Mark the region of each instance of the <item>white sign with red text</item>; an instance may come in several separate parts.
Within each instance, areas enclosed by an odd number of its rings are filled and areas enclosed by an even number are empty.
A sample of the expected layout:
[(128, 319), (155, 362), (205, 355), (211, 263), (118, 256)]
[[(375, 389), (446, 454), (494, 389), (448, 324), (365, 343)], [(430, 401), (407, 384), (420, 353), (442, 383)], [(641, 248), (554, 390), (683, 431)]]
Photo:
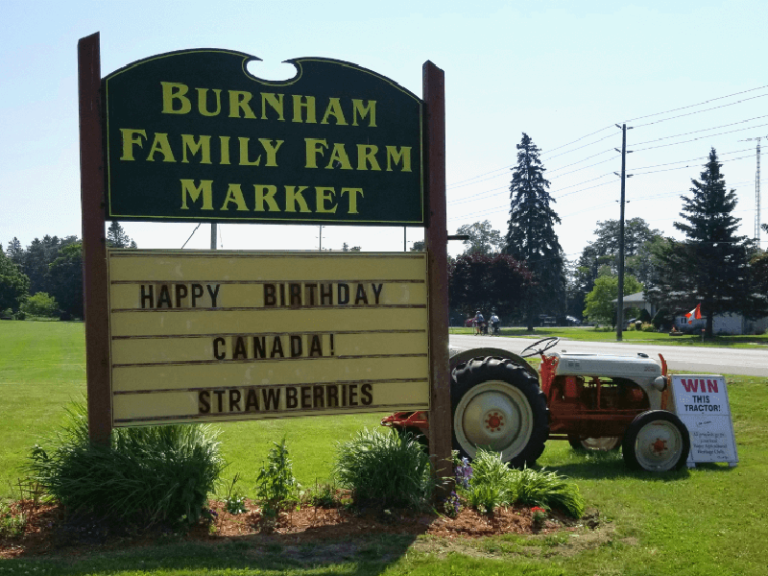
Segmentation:
[(692, 468), (696, 463), (725, 462), (732, 466), (738, 464), (738, 459), (725, 378), (721, 376), (709, 375), (672, 375), (672, 388), (677, 415), (689, 430), (691, 446), (687, 464)]

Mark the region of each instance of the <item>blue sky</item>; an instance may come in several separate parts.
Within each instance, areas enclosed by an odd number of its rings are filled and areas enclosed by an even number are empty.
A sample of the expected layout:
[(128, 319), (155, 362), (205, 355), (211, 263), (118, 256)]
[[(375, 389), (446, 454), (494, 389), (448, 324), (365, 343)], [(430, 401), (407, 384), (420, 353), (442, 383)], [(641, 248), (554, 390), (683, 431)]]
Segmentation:
[[(521, 135), (525, 130), (540, 148), (562, 224), (556, 228), (567, 258), (575, 259), (591, 238), (597, 222), (618, 217), (620, 155), (611, 149), (621, 146), (621, 134), (614, 124), (629, 121), (628, 154), (627, 218), (640, 217), (665, 234), (679, 236), (672, 227), (692, 178), (697, 178), (711, 146), (720, 153), (727, 185), (737, 190), (743, 235), (753, 236), (755, 217), (755, 142), (738, 141), (768, 134), (768, 80), (762, 60), (768, 4), (755, 1), (705, 2), (389, 2), (385, 3), (273, 1), (163, 2), (56, 2), (0, 0), (0, 129), (0, 175), (0, 242), (5, 246), (15, 235), (24, 245), (41, 236), (81, 234), (77, 100), (77, 40), (100, 31), (103, 75), (138, 59), (169, 51), (200, 47), (230, 48), (264, 59), (251, 71), (267, 79), (291, 77), (293, 68), (280, 62), (307, 55), (348, 60), (384, 75), (421, 95), (421, 65), (429, 59), (446, 71), (448, 230), (485, 218), (504, 233), (509, 209), (508, 183)], [(317, 249), (317, 226), (223, 225), (220, 242), (226, 249)], [(323, 246), (340, 250), (343, 241), (367, 250), (403, 250), (403, 228), (324, 227)], [(196, 225), (125, 223), (125, 230), (144, 248), (180, 248)], [(187, 247), (207, 248), (210, 236), (206, 224), (194, 235)], [(765, 190), (761, 222), (768, 222), (768, 194)], [(421, 230), (408, 229), (408, 241), (420, 239)]]

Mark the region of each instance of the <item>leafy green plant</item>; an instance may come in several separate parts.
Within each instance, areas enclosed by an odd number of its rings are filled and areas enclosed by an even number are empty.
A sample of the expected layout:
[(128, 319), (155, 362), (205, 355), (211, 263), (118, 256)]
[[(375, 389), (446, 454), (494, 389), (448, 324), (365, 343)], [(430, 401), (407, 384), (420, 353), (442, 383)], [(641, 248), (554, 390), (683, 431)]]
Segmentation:
[(245, 498), (235, 487), (240, 478), (240, 474), (236, 473), (231, 482), (224, 500), (226, 509), (228, 513), (235, 515), (241, 514), (247, 512), (248, 510), (245, 505)]
[(0, 538), (16, 538), (24, 535), (27, 519), (26, 515), (23, 509), (17, 512), (12, 509), (6, 502), (0, 502)]
[(479, 484), (471, 487), (466, 496), (468, 504), (482, 514), (492, 514), (494, 510), (498, 507), (508, 506), (512, 503), (507, 496), (507, 492), (504, 486), (485, 484)]
[(261, 467), (256, 486), (257, 497), (262, 503), (264, 516), (273, 516), (295, 496), (300, 486), (294, 476), (285, 437), (280, 444), (273, 442), (274, 446), (269, 452), (266, 463)]
[(338, 506), (341, 502), (334, 484), (324, 483), (325, 484), (316, 485), (314, 490), (308, 495), (308, 501), (310, 505), (323, 508), (333, 508)]
[[(507, 490), (513, 472), (506, 463), (503, 462), (500, 453), (480, 448), (477, 452), (472, 464), (472, 477), (470, 484), (474, 486), (488, 485), (497, 487), (501, 489)], [(514, 493), (510, 498), (514, 501)]]
[(68, 514), (99, 515), (114, 521), (139, 525), (193, 523), (200, 519), (209, 494), (214, 488), (225, 465), (219, 453), (218, 432), (208, 426), (192, 425), (153, 426), (112, 430), (109, 445), (91, 444), (88, 435), (86, 407), (78, 402), (67, 409), (67, 421), (51, 448), (47, 449), (37, 445), (32, 449), (28, 465), (30, 480), (37, 483), (65, 508)]
[(491, 514), (497, 507), (510, 505), (515, 501), (515, 495), (511, 481), (512, 470), (501, 460), (501, 454), (490, 450), (479, 448), (471, 465), (469, 485), (466, 491), (466, 497), (468, 504), (484, 514)]
[(356, 506), (369, 506), (380, 509), (411, 507), (420, 508), (428, 507), (437, 480), (432, 478), (429, 457), (411, 433), (399, 434), (391, 429), (371, 431), (367, 429), (358, 432), (350, 441), (338, 444), (334, 473), (341, 486), (351, 489)]
[(539, 471), (527, 468), (525, 469), (512, 471), (511, 482), (511, 488), (517, 496), (516, 501), (523, 504), (542, 507), (546, 509), (557, 508), (562, 510), (575, 518), (579, 518), (584, 514), (585, 502), (576, 484), (568, 481), (565, 477), (559, 475), (554, 472)]
[(516, 470), (511, 469), (503, 462), (499, 453), (480, 448), (472, 462), (469, 488), (463, 491), (468, 504), (482, 513), (492, 513), (496, 507), (519, 503), (549, 509), (553, 507), (561, 509), (577, 519), (583, 515), (585, 504), (577, 486), (565, 478), (554, 473), (530, 469)]

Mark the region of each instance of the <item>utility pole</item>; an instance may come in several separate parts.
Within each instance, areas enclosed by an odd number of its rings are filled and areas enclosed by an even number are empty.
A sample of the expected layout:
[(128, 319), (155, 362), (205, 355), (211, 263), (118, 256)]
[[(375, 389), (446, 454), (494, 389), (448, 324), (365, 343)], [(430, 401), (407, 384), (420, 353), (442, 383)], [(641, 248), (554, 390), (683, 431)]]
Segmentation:
[(760, 231), (761, 209), (760, 175), (760, 157), (761, 153), (760, 148), (760, 142), (762, 138), (768, 138), (768, 136), (757, 137), (744, 139), (738, 141), (756, 141), (756, 166), (755, 189), (755, 209), (754, 240), (759, 248), (760, 243)]
[(322, 237), (323, 225), (319, 225), (319, 251), (322, 251)]
[(623, 337), (623, 298), (624, 276), (624, 250), (625, 200), (626, 160), (626, 123), (621, 126), (622, 132), (622, 148), (621, 152), (622, 156), (621, 181), (620, 215), (619, 232), (619, 255), (617, 317), (617, 324), (616, 341), (622, 341)]
[(211, 223), (211, 228), (210, 249), (212, 250), (216, 250), (217, 248), (217, 225), (214, 221), (214, 223)]

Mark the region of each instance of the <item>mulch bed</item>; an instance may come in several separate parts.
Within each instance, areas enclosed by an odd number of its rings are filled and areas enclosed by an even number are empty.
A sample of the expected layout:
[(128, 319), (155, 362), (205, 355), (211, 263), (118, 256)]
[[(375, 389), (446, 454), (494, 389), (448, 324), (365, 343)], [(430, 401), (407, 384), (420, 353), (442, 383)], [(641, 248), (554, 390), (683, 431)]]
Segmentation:
[(389, 512), (354, 511), (343, 508), (326, 508), (303, 505), (298, 509), (282, 512), (276, 518), (265, 518), (256, 503), (246, 500), (247, 513), (235, 515), (228, 513), (223, 502), (210, 501), (212, 522), (195, 525), (183, 533), (161, 527), (129, 533), (122, 524), (91, 517), (66, 518), (60, 506), (23, 500), (11, 504), (11, 513), (27, 515), (23, 535), (0, 539), (0, 558), (11, 558), (53, 555), (86, 555), (90, 552), (147, 545), (165, 537), (188, 541), (219, 542), (246, 536), (267, 542), (289, 538), (293, 545), (321, 540), (383, 534), (429, 535), (451, 539), (480, 537), (504, 534), (545, 534), (560, 531), (575, 531), (578, 525), (598, 526), (597, 516), (576, 521), (555, 511), (542, 523), (535, 523), (527, 506), (497, 509), (492, 515), (482, 515), (472, 509), (464, 508), (453, 518), (433, 513), (413, 513), (402, 509)]

